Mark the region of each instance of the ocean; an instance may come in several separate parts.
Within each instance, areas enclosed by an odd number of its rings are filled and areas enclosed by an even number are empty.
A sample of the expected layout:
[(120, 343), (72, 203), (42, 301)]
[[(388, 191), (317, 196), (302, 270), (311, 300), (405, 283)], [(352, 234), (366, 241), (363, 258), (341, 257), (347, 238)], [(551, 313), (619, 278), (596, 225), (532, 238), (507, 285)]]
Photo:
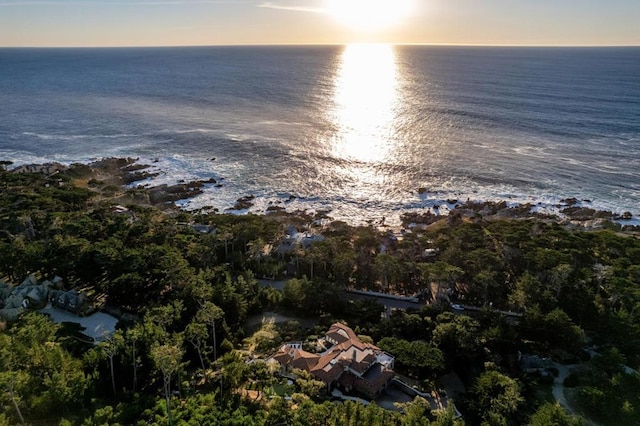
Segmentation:
[(52, 161), (65, 163), (84, 162), (103, 157), (135, 157), (161, 171), (156, 179), (136, 184), (149, 185), (213, 177), (224, 184), (182, 204), (187, 208), (214, 207), (226, 212), (240, 196), (255, 195), (252, 212), (261, 213), (274, 204), (291, 210), (328, 211), (330, 217), (356, 224), (385, 219), (391, 223), (406, 211), (446, 211), (448, 200), (504, 200), (511, 204), (527, 203), (552, 211), (561, 199), (576, 198), (592, 208), (640, 214), (640, 48), (547, 48), (351, 45), (306, 47), (204, 47), (100, 49), (0, 49), (0, 158), (19, 164)]

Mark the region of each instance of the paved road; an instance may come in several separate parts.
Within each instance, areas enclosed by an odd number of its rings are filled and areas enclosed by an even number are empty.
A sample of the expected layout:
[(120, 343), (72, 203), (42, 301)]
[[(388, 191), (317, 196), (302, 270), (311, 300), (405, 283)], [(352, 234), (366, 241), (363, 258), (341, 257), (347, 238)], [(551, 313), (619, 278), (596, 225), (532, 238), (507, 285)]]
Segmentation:
[(571, 369), (578, 366), (576, 365), (565, 365), (554, 362), (554, 367), (558, 369), (559, 373), (557, 377), (554, 379), (554, 383), (552, 389), (552, 393), (556, 401), (569, 413), (573, 415), (578, 415), (573, 409), (568, 402), (565, 396), (564, 391), (564, 381), (571, 373)]
[[(396, 309), (418, 309), (426, 305), (423, 302), (419, 303), (404, 301), (381, 297), (348, 293), (344, 292), (343, 297), (347, 300), (372, 300), (385, 306), (387, 310)], [(259, 279), (258, 283), (265, 287), (271, 287), (282, 291), (287, 280), (275, 281), (264, 279)]]
[[(621, 366), (626, 374), (630, 375), (635, 374), (640, 374), (638, 371), (626, 365), (621, 365)], [(601, 355), (600, 353), (596, 351), (593, 347), (591, 347), (587, 349), (592, 359), (593, 358)]]
[(602, 426), (599, 424), (590, 419), (587, 419), (575, 411), (566, 398), (565, 393), (564, 381), (574, 368), (579, 367), (579, 364), (565, 365), (555, 362), (553, 362), (553, 366), (558, 369), (559, 373), (557, 377), (554, 379), (554, 383), (552, 387), (552, 393), (556, 401), (571, 415), (578, 416), (582, 418), (586, 426)]
[[(374, 301), (384, 306), (386, 310), (386, 314), (390, 315), (392, 310), (397, 309), (405, 310), (410, 309), (419, 309), (425, 306), (426, 302), (413, 302), (378, 296), (373, 295), (359, 294), (344, 292), (342, 298), (348, 300), (365, 300)], [(275, 281), (264, 279), (258, 279), (259, 284), (265, 287), (271, 287), (282, 291), (287, 280)], [(461, 315), (461, 314), (472, 315), (474, 311), (481, 311), (481, 308), (464, 305), (465, 309), (461, 311), (459, 310), (452, 310), (453, 313)], [(503, 311), (498, 311), (509, 318), (517, 321), (520, 314)]]
[(376, 296), (363, 295), (359, 294), (347, 293), (345, 292), (343, 297), (348, 300), (369, 300), (374, 301), (380, 304), (385, 306), (388, 311), (394, 309), (419, 309), (426, 305), (424, 302), (413, 302), (398, 300)]
[(277, 281), (270, 280), (264, 279), (259, 279), (257, 280), (259, 284), (265, 287), (271, 287), (276, 289), (282, 291), (287, 280)]

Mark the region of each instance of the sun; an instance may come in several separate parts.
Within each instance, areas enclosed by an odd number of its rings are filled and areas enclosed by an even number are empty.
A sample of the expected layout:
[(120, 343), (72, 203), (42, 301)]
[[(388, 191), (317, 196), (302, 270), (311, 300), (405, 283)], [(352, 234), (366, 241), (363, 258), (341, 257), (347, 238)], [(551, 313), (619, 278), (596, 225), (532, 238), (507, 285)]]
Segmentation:
[(326, 0), (326, 11), (345, 25), (353, 29), (360, 30), (374, 31), (387, 28), (398, 24), (411, 13), (414, 0)]

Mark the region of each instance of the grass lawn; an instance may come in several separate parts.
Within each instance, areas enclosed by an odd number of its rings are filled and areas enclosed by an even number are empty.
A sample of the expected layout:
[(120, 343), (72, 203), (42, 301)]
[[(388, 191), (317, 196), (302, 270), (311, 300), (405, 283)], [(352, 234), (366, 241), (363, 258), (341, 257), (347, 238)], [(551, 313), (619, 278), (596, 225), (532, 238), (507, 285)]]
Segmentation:
[(284, 385), (280, 383), (275, 383), (272, 387), (274, 393), (281, 397), (289, 396), (290, 392), (290, 387), (286, 385)]

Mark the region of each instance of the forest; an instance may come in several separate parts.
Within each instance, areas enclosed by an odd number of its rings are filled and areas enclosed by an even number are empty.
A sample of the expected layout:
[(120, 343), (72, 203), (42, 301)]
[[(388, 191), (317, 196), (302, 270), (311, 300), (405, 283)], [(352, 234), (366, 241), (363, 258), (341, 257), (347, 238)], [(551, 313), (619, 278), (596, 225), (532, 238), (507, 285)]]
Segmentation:
[[(84, 342), (81, 331), (67, 324), (56, 324), (35, 310), (27, 310), (15, 321), (0, 321), (0, 425), (30, 424), (43, 425), (170, 424), (183, 425), (573, 425), (590, 424), (629, 425), (640, 424), (640, 374), (640, 314), (640, 239), (614, 225), (593, 232), (572, 228), (551, 217), (500, 218), (457, 212), (398, 235), (387, 230), (326, 221), (304, 214), (232, 215), (158, 208), (133, 202), (118, 212), (100, 180), (82, 181), (73, 167), (52, 180), (41, 174), (0, 172), (0, 279), (16, 285), (31, 274), (44, 279), (62, 277), (65, 289), (86, 293), (96, 308), (110, 311), (120, 318), (116, 332), (97, 344)], [(396, 371), (425, 391), (441, 388), (438, 377), (454, 371), (468, 390), (454, 400), (463, 418), (456, 418), (452, 410), (433, 412), (420, 397), (393, 410), (352, 402), (336, 403), (316, 381), (302, 373), (292, 384), (278, 376), (264, 360), (286, 341), (311, 341), (338, 320), (348, 324), (358, 334), (396, 357)], [(551, 389), (558, 369), (549, 369), (550, 375), (524, 373), (518, 364), (519, 354), (537, 355), (573, 368), (561, 386), (573, 409), (571, 413), (556, 402)], [(346, 297), (348, 288), (418, 297), (415, 308), (388, 311), (375, 301)], [(290, 226), (324, 236), (324, 240), (280, 254), (277, 249)], [(247, 319), (273, 311), (296, 320), (250, 326)], [(282, 290), (261, 283), (259, 279), (287, 280)], [(455, 312), (450, 303), (478, 308)]]

